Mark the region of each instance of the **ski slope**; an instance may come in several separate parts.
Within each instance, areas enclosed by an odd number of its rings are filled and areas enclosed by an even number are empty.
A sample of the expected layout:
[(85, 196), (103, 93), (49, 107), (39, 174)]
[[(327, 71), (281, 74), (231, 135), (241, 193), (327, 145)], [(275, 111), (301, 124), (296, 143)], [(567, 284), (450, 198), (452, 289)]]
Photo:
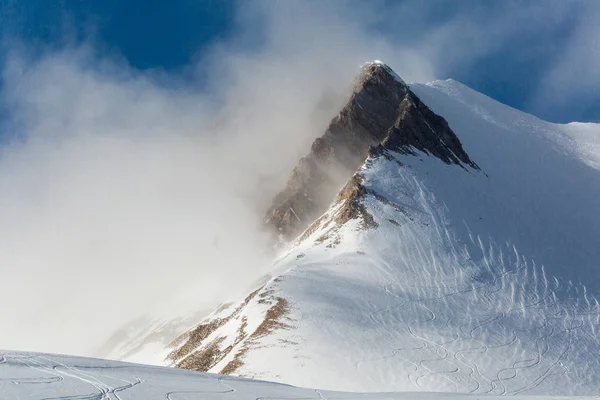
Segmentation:
[(434, 157), (417, 151), (412, 155), (389, 152), (370, 156), (356, 175), (366, 194), (359, 199), (365, 211), (357, 218), (339, 222), (348, 199), (341, 198), (274, 263), (272, 280), (239, 302), (221, 308), (203, 321), (203, 335), (199, 341), (191, 333), (172, 345), (172, 362), (190, 367), (210, 365), (209, 372), (222, 372), (302, 386), (349, 391), (425, 391), (501, 395), (599, 395), (600, 357), (600, 267), (600, 180), (597, 126), (586, 124), (554, 125), (501, 104), (453, 80), (410, 86), (423, 102), (445, 118), (480, 171), (461, 165), (449, 165)]
[(298, 388), (285, 385), (196, 372), (94, 359), (57, 355), (0, 351), (0, 398), (7, 400), (26, 399), (30, 400), (55, 399), (140, 400), (194, 400), (198, 399), (211, 400), (227, 400), (292, 399), (313, 400), (390, 399), (421, 399), (426, 400), (471, 398), (466, 396), (455, 396), (439, 394), (377, 393), (366, 394), (331, 392), (319, 390)]

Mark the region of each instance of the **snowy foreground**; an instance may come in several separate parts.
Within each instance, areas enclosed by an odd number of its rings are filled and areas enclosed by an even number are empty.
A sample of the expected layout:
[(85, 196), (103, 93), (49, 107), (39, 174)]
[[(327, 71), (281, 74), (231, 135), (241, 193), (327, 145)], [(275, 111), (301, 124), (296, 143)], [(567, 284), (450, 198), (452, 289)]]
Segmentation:
[[(0, 396), (1, 400), (18, 399), (69, 399), (140, 400), (163, 399), (177, 400), (192, 399), (240, 399), (265, 400), (269, 399), (328, 400), (351, 399), (475, 399), (475, 396), (427, 393), (349, 393), (324, 391), (294, 387), (280, 384), (169, 368), (148, 366), (78, 357), (57, 355), (0, 351)], [(491, 400), (498, 397), (485, 397)]]

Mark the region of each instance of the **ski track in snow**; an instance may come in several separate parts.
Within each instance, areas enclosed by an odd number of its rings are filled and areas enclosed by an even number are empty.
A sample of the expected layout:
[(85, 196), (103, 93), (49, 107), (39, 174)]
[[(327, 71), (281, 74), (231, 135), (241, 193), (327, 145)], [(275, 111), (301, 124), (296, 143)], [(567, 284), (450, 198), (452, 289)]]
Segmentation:
[[(85, 394), (70, 395), (66, 396), (44, 397), (45, 400), (56, 399), (108, 399), (123, 400), (118, 394), (132, 388), (137, 385), (142, 383), (141, 379), (136, 377), (134, 381), (130, 381), (115, 377), (99, 373), (91, 373), (85, 372), (80, 369), (55, 360), (42, 355), (24, 355), (17, 353), (1, 355), (5, 365), (9, 360), (22, 365), (34, 371), (42, 373), (49, 376), (20, 377), (16, 378), (8, 378), (1, 376), (0, 381), (9, 382), (14, 385), (51, 384), (61, 383), (67, 379), (79, 383), (83, 383), (85, 387), (92, 386), (96, 392)], [(103, 378), (124, 382), (126, 384), (119, 386), (112, 386), (106, 382)]]
[[(221, 391), (202, 391), (198, 390), (186, 391), (172, 391), (165, 394), (165, 397), (169, 400), (176, 400), (178, 397), (178, 395), (187, 395), (194, 394), (192, 395), (200, 394), (198, 395), (213, 394), (222, 394), (235, 393), (236, 389), (227, 384), (223, 383), (223, 378), (221, 377), (216, 380), (226, 389)], [(198, 396), (199, 398), (203, 398), (202, 396)]]
[[(468, 376), (473, 382), (474, 386), (469, 392), (477, 392), (484, 386), (490, 388), (480, 392), (500, 394), (518, 394), (534, 388), (550, 376), (553, 368), (560, 364), (562, 358), (566, 356), (571, 346), (571, 332), (584, 326), (583, 319), (576, 323), (580, 314), (571, 315), (569, 326), (562, 331), (555, 333), (555, 325), (549, 325), (552, 321), (559, 322), (564, 320), (564, 315), (555, 316), (551, 314), (544, 314), (541, 320), (541, 326), (522, 330), (541, 331), (549, 326), (549, 331), (535, 340), (535, 347), (538, 351), (534, 357), (514, 361), (511, 366), (498, 371), (494, 379), (481, 382), (482, 374), (477, 364), (470, 361), (462, 355), (469, 353), (485, 354), (492, 346), (474, 337), (475, 331), (493, 323), (500, 322), (512, 313), (524, 312), (546, 302), (544, 309), (552, 308), (557, 302), (548, 304), (547, 300), (556, 299), (556, 294), (560, 287), (557, 280), (557, 289), (550, 289), (550, 293), (534, 302), (516, 305), (512, 303), (510, 309), (478, 316), (481, 322), (475, 323), (469, 320), (459, 326), (452, 339), (444, 341), (434, 341), (414, 332), (436, 320), (436, 313), (425, 303), (448, 299), (453, 296), (481, 293), (480, 296), (491, 299), (504, 288), (508, 279), (513, 278), (508, 284), (514, 289), (514, 278), (520, 272), (527, 271), (528, 265), (525, 263), (511, 270), (495, 275), (487, 283), (435, 297), (425, 297), (407, 301), (392, 293), (386, 285), (384, 288), (385, 292), (403, 301), (395, 306), (370, 314), (370, 320), (386, 329), (375, 316), (394, 309), (405, 308), (411, 305), (422, 308), (421, 312), (411, 313), (411, 315), (428, 316), (422, 321), (408, 321), (406, 328), (411, 337), (422, 342), (420, 347), (393, 349), (389, 357), (397, 357), (402, 351), (419, 350), (427, 348), (435, 349), (434, 357), (417, 360), (402, 359), (415, 367), (407, 379), (419, 389), (424, 389), (419, 381), (427, 376), (441, 374), (458, 388), (465, 385), (459, 384), (452, 379), (452, 374), (458, 373), (464, 368), (469, 370)], [(506, 386), (507, 381), (516, 378), (520, 371), (539, 365), (550, 348), (547, 338), (565, 333), (567, 345), (557, 358), (537, 376), (521, 387), (513, 389), (509, 392)], [(480, 345), (453, 352), (447, 347), (460, 341), (465, 342), (472, 341)], [(509, 341), (493, 348), (508, 348), (516, 342), (518, 335), (516, 330), (512, 330)], [(453, 367), (449, 370), (435, 369), (436, 362), (442, 365), (442, 361)], [(598, 306), (582, 314), (593, 315), (598, 313)], [(450, 353), (456, 362), (448, 360)], [(483, 248), (483, 243), (479, 239), (478, 244)], [(357, 367), (366, 361), (357, 362)], [(445, 320), (447, 328), (449, 320)]]
[[(599, 124), (553, 125), (503, 105), (452, 80), (410, 87), (431, 110), (445, 118), (481, 171), (444, 164), (441, 160), (416, 150), (413, 155), (393, 153), (368, 158), (359, 172), (368, 191), (360, 200), (378, 227), (367, 230), (356, 218), (339, 226), (335, 217), (344, 204), (335, 204), (318, 220), (322, 224), (288, 248), (273, 265), (273, 278), (258, 293), (290, 302), (285, 318), (290, 328), (277, 329), (244, 347), (243, 365), (234, 373), (324, 389), (383, 391), (437, 391), (495, 395), (600, 394), (597, 378), (600, 374), (600, 304), (595, 296), (600, 295), (600, 245), (600, 202), (600, 155), (593, 151), (600, 148)], [(249, 330), (263, 322), (267, 308), (254, 299), (247, 304), (238, 303), (244, 311), (209, 336), (203, 346), (218, 337), (231, 338), (246, 316)], [(219, 350), (230, 353), (210, 370), (218, 373), (246, 342), (227, 350), (231, 340), (225, 340)], [(175, 400), (204, 394), (195, 390), (169, 392), (167, 398)], [(294, 398), (298, 399), (332, 400), (319, 391)], [(223, 318), (233, 307), (208, 318)], [(252, 398), (271, 399), (266, 395)]]
[[(456, 239), (456, 233), (446, 216), (447, 210), (423, 181), (417, 179), (416, 167), (397, 167), (394, 161), (378, 159), (362, 170), (366, 185), (379, 196), (411, 209), (407, 214), (368, 195), (364, 202), (379, 225), (378, 229), (361, 231), (350, 225), (337, 230), (337, 244), (329, 248), (327, 241), (316, 246), (308, 239), (295, 250), (306, 255), (296, 260), (293, 250), (288, 257), (293, 263), (284, 275), (281, 285), (268, 286), (265, 290), (272, 290), (291, 300), (303, 313), (292, 318), (299, 326), (297, 335), (309, 343), (342, 343), (354, 335), (363, 356), (348, 354), (340, 355), (341, 364), (331, 360), (338, 356), (333, 350), (322, 356), (323, 348), (303, 349), (319, 365), (328, 365), (330, 369), (347, 370), (346, 359), (352, 358), (357, 375), (342, 379), (340, 386), (353, 390), (364, 382), (367, 390), (376, 390), (378, 385), (390, 390), (438, 391), (496, 395), (577, 393), (573, 382), (578, 382), (584, 394), (600, 393), (592, 376), (600, 371), (597, 331), (600, 315), (599, 303), (583, 284), (548, 275), (545, 268), (528, 259), (511, 243), (498, 244), (490, 237), (486, 239), (474, 233), (465, 221), (468, 244)], [(260, 363), (269, 364), (276, 361), (278, 352), (273, 351), (272, 360), (265, 356), (263, 346), (246, 370), (267, 378), (295, 384), (308, 382), (279, 369), (280, 378), (264, 370)], [(369, 336), (360, 323), (358, 329), (337, 316), (345, 316), (353, 303), (352, 313), (363, 312), (365, 321), (369, 321)], [(341, 374), (334, 378), (313, 376), (321, 385), (339, 378)], [(326, 318), (318, 317), (322, 312), (320, 304), (331, 306)], [(380, 288), (370, 293), (356, 284)], [(393, 196), (388, 193), (413, 193), (411, 197)], [(310, 316), (305, 324), (310, 330), (303, 331), (303, 315)], [(388, 220), (398, 221), (400, 225), (389, 228)], [(287, 334), (281, 330), (270, 343)], [(325, 232), (317, 231), (312, 237), (320, 237)]]
[[(400, 400), (410, 398), (427, 400), (452, 399), (470, 399), (470, 395), (462, 395), (427, 393), (350, 393), (325, 391), (318, 389), (300, 388), (268, 382), (180, 370), (169, 368), (120, 363), (121, 362), (58, 355), (10, 352), (3, 352), (0, 356), (0, 399), (56, 400), (149, 400), (156, 399), (179, 400), (372, 400)], [(490, 400), (498, 398), (491, 396)]]

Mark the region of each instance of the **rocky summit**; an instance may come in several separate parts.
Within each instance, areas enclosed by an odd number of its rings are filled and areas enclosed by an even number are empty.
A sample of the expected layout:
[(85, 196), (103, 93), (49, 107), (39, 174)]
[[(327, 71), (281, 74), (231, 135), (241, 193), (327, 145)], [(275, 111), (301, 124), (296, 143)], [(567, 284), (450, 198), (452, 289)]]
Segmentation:
[(139, 355), (149, 355), (159, 364), (322, 389), (361, 392), (454, 392), (480, 395), (597, 395), (600, 372), (600, 272), (598, 268), (600, 220), (597, 197), (600, 192), (600, 169), (591, 132), (600, 132), (596, 124), (553, 124), (505, 106), (453, 80), (407, 85), (381, 62), (363, 65), (347, 103), (300, 162), (267, 216), (267, 224), (284, 239), (265, 277), (238, 298), (232, 298), (202, 319), (195, 319), (166, 342), (162, 333), (170, 320), (158, 318), (110, 356), (132, 361)]
[(302, 158), (294, 169), (284, 189), (275, 198), (265, 218), (266, 223), (286, 240), (292, 239), (305, 229), (326, 210), (342, 187), (366, 159), (370, 149), (381, 147), (412, 155), (416, 149), (435, 156), (445, 162), (478, 168), (465, 152), (459, 140), (443, 118), (430, 110), (388, 66), (376, 60), (364, 65), (358, 75), (354, 89), (347, 103), (337, 116), (333, 118), (323, 135), (315, 140), (308, 155)]

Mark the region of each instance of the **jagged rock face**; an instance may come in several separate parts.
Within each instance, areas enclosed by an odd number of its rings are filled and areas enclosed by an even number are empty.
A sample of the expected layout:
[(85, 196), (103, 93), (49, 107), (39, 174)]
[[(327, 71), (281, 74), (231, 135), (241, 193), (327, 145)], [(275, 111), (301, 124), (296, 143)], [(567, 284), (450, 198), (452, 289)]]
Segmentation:
[(363, 67), (349, 101), (337, 116), (332, 120), (323, 136), (315, 140), (308, 155), (301, 159), (293, 171), (285, 189), (275, 197), (272, 207), (267, 213), (266, 221), (287, 239), (292, 238), (303, 230), (320, 215), (334, 198), (339, 190), (366, 158), (369, 147), (382, 141), (385, 137), (389, 128), (397, 118), (397, 109), (408, 91), (408, 87), (396, 78), (384, 65), (374, 63)]
[(480, 169), (469, 157), (464, 150), (460, 141), (451, 129), (445, 119), (432, 112), (414, 93), (409, 92), (403, 100), (400, 106), (400, 112), (397, 119), (382, 144), (388, 149), (407, 154), (414, 154), (414, 148), (434, 156), (449, 164), (467, 165), (475, 169)]
[[(243, 300), (219, 308), (199, 325), (171, 343), (169, 361), (179, 367), (278, 381), (293, 385), (352, 391), (441, 391), (483, 394), (599, 394), (595, 378), (600, 372), (598, 332), (600, 305), (592, 290), (563, 277), (589, 276), (597, 257), (592, 256), (597, 220), (585, 221), (600, 189), (599, 175), (586, 175), (587, 166), (573, 167), (568, 160), (580, 162), (563, 147), (547, 139), (563, 128), (514, 111), (451, 81), (412, 86), (431, 109), (409, 90), (402, 97), (384, 136), (368, 136), (372, 142), (359, 169), (331, 199), (331, 204), (293, 243), (289, 243), (272, 265), (273, 277)], [(320, 147), (298, 165), (282, 199), (291, 202), (305, 195), (304, 209), (290, 209), (287, 215), (304, 217), (319, 212), (316, 198), (319, 179), (342, 179), (324, 168), (329, 165), (342, 165), (352, 153), (329, 132), (315, 143)], [(472, 155), (476, 154), (491, 178), (480, 172), (446, 122), (430, 110), (443, 110)], [(572, 259), (582, 254), (583, 268), (573, 267)], [(531, 176), (519, 182), (516, 175), (520, 170)], [(341, 138), (363, 140), (341, 130)], [(577, 171), (591, 180), (574, 181)], [(545, 204), (556, 196), (563, 196), (561, 201)], [(581, 218), (572, 218), (582, 204)], [(588, 201), (570, 194), (582, 193)], [(542, 157), (529, 157), (538, 150)], [(502, 162), (514, 155), (511, 163)]]
[(298, 162), (284, 190), (276, 196), (264, 220), (286, 239), (291, 239), (299, 234), (324, 212), (342, 187), (366, 159), (370, 148), (382, 144), (391, 150), (414, 155), (416, 149), (437, 157), (447, 163), (464, 164), (477, 168), (464, 151), (459, 140), (449, 127), (446, 121), (426, 107), (399, 77), (385, 64), (374, 62), (363, 67), (349, 101), (340, 112), (330, 123), (324, 135), (314, 141), (310, 153)]

